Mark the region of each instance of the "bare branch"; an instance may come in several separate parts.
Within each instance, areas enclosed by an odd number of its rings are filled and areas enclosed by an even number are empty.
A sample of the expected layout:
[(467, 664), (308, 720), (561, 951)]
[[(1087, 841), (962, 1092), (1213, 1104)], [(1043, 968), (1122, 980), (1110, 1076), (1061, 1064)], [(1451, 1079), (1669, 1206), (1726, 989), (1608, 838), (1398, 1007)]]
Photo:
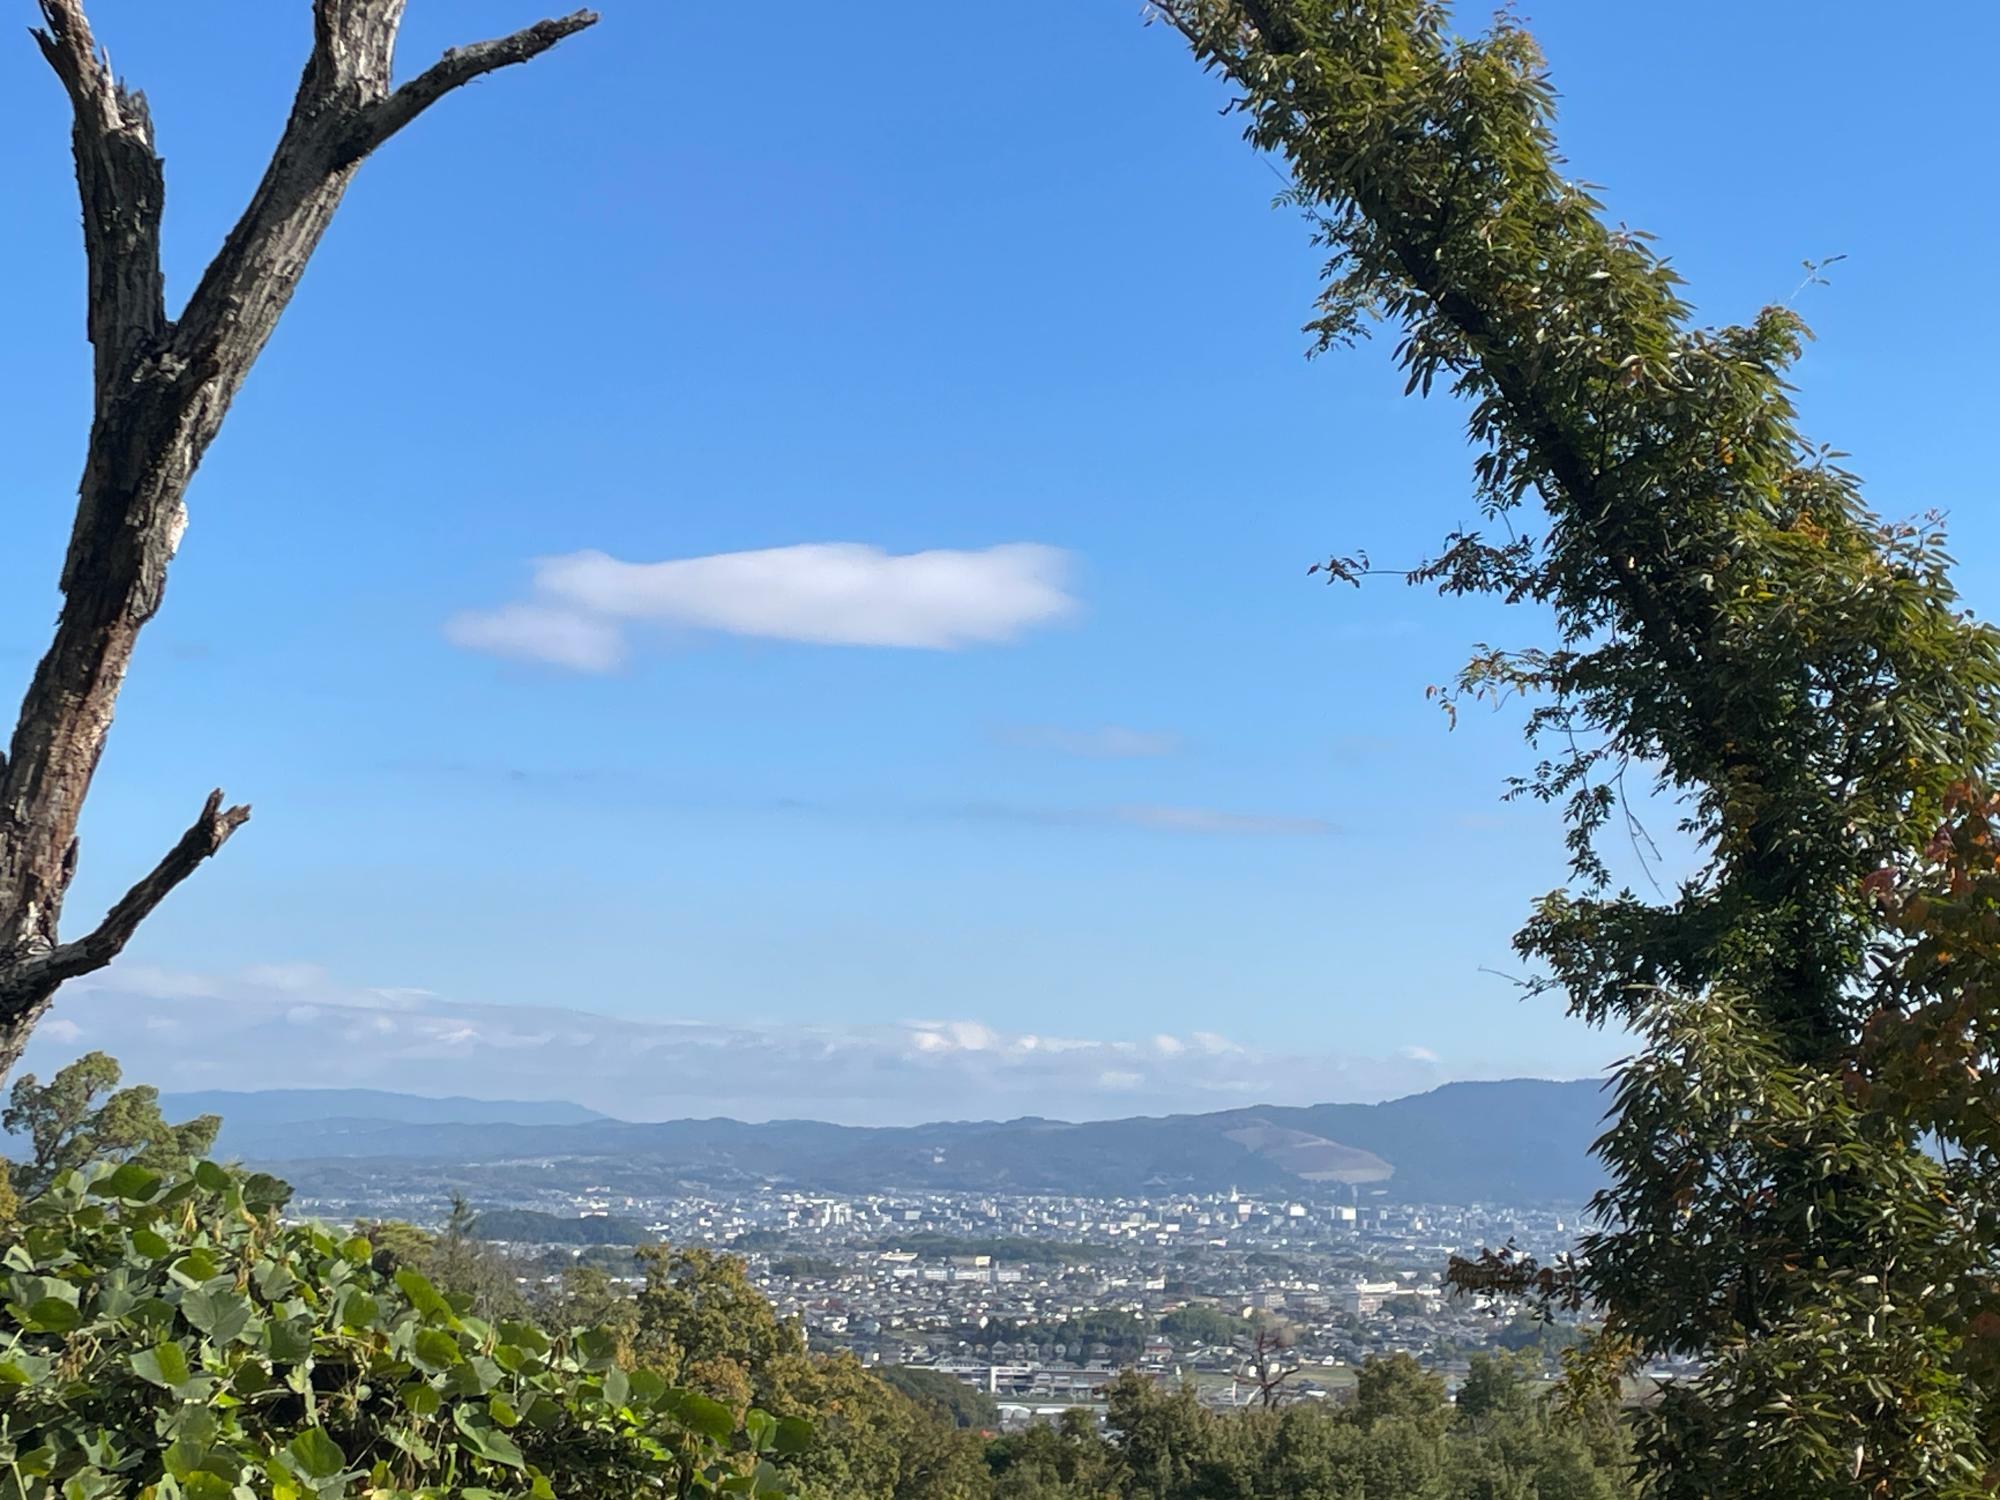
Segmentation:
[(447, 50), (439, 61), (368, 110), (352, 147), (357, 158), (372, 151), (446, 94), (487, 73), (533, 59), (562, 40), (598, 22), (597, 12), (580, 10), (563, 17), (544, 20), (508, 36)]
[(38, 0), (45, 25), (35, 39), (69, 95), (89, 269), (89, 335), (96, 349), (94, 411), (76, 513), (60, 581), (64, 598), (52, 642), (34, 672), (0, 766), (0, 1081), (11, 1070), (62, 981), (110, 963), (146, 916), (248, 817), (247, 808), (222, 809), (219, 793), (172, 852), (83, 939), (59, 942), (62, 903), (75, 873), (76, 832), (139, 633), (160, 607), (169, 567), (187, 524), (185, 491), (297, 286), (362, 158), (445, 93), (493, 69), (529, 60), (597, 19), (587, 11), (449, 54), (401, 91), (392, 90), (393, 51), (406, 0), (313, 0), (314, 43), (280, 139), (255, 193), (174, 323), (165, 317), (159, 258), (163, 174), (143, 96), (119, 85), (87, 22), (84, 0)]
[(81, 938), (61, 944), (15, 968), (7, 977), (8, 986), (26, 991), (49, 989), (67, 980), (105, 967), (121, 952), (144, 919), (205, 860), (214, 854), (251, 815), (247, 804), (223, 808), (223, 794), (219, 788), (209, 795), (198, 818), (151, 872), (114, 905), (96, 929)]
[(71, 99), (74, 117), (73, 141), (89, 266), (87, 329), (96, 354), (95, 373), (99, 392), (113, 388), (131, 357), (157, 339), (165, 324), (163, 281), (160, 268), (160, 230), (164, 193), (162, 164), (154, 149), (152, 126), (144, 95), (119, 84), (96, 44), (80, 0), (39, 0), (46, 27), (31, 33)]

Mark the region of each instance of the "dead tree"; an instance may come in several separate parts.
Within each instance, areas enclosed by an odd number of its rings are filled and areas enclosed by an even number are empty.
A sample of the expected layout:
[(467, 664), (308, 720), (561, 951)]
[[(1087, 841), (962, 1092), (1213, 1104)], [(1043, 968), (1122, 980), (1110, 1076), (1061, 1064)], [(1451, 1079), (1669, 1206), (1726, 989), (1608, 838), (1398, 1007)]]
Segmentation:
[(596, 20), (588, 10), (540, 22), (510, 36), (458, 48), (400, 86), (392, 86), (392, 56), (406, 0), (313, 0), (313, 46), (279, 142), (255, 193), (176, 319), (167, 317), (160, 258), (164, 177), (144, 96), (115, 77), (93, 37), (80, 0), (38, 0), (45, 25), (33, 34), (69, 97), (87, 264), (87, 333), (94, 350), (94, 408), (74, 525), (60, 579), (62, 603), (53, 638), (33, 677), (0, 770), (0, 1081), (5, 1079), (62, 982), (109, 964), (152, 910), (250, 816), (213, 792), (179, 842), (87, 934), (60, 939), (60, 908), (77, 866), (77, 826), (139, 631), (159, 608), (169, 564), (186, 527), (185, 491), (237, 392), (268, 339), (362, 160), (443, 96), (486, 73), (533, 58)]
[(1278, 1320), (1259, 1316), (1248, 1337), (1238, 1343), (1244, 1356), (1244, 1378), (1254, 1387), (1256, 1404), (1265, 1409), (1275, 1408), (1283, 1400), (1283, 1386), (1297, 1371), (1286, 1362), (1296, 1339), (1291, 1326)]

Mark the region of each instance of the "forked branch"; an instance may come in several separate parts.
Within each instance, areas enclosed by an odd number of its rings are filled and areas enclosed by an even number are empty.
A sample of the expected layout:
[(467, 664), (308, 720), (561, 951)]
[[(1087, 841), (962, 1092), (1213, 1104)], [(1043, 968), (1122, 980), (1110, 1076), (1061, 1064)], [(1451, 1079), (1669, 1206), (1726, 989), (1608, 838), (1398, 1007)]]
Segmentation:
[(84, 937), (60, 944), (17, 968), (9, 983), (49, 988), (106, 966), (122, 951), (145, 918), (204, 861), (215, 853), (250, 816), (248, 805), (223, 806), (223, 793), (218, 789), (210, 793), (199, 816), (157, 865), (112, 907), (98, 927)]
[(353, 144), (357, 158), (375, 149), (446, 94), (487, 73), (531, 60), (567, 37), (596, 23), (598, 14), (586, 9), (558, 18), (544, 20), (505, 37), (447, 50), (436, 63), (363, 113), (362, 130)]
[(450, 52), (399, 89), (392, 87), (394, 47), (406, 0), (313, 0), (314, 43), (289, 116), (261, 182), (176, 321), (166, 317), (160, 268), (163, 173), (144, 96), (119, 82), (92, 34), (81, 0), (38, 0), (44, 24), (35, 39), (68, 94), (89, 272), (87, 329), (95, 350), (95, 406), (53, 641), (34, 673), (0, 766), (0, 1080), (10, 1070), (61, 981), (110, 963), (150, 912), (246, 819), (247, 808), (223, 809), (219, 793), (171, 852), (85, 938), (59, 942), (59, 916), (74, 870), (77, 827), (139, 632), (160, 606), (167, 570), (186, 525), (185, 492), (225, 414), (292, 296), (361, 159), (443, 96), (494, 69), (529, 60), (598, 19), (587, 10)]

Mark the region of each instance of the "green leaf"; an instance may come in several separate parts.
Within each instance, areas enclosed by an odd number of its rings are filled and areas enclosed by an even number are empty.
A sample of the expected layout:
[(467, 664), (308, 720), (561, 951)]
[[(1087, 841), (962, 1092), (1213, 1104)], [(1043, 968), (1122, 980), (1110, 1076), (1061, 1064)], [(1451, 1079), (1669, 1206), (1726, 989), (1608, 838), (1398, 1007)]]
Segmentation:
[(379, 1305), (374, 1297), (356, 1288), (348, 1291), (341, 1301), (340, 1320), (343, 1326), (350, 1329), (372, 1329), (379, 1317)]
[(347, 1463), (346, 1455), (336, 1442), (321, 1428), (314, 1426), (306, 1429), (293, 1438), (287, 1446), (287, 1451), (301, 1473), (315, 1480), (326, 1479), (343, 1471)]
[(180, 1344), (167, 1340), (151, 1348), (139, 1351), (130, 1356), (129, 1362), (135, 1373), (145, 1380), (171, 1390), (178, 1389), (186, 1384), (191, 1373), (185, 1352)]
[(220, 1274), (221, 1267), (211, 1251), (203, 1247), (194, 1247), (186, 1252), (173, 1268), (176, 1279), (188, 1285), (198, 1285), (214, 1279)]
[(658, 1404), (691, 1431), (719, 1442), (726, 1442), (735, 1431), (736, 1423), (730, 1407), (698, 1392), (682, 1389), (666, 1391)]
[(182, 1314), (190, 1324), (219, 1344), (229, 1344), (245, 1331), (252, 1315), (251, 1303), (242, 1294), (227, 1290), (211, 1291), (205, 1288), (195, 1288), (183, 1296), (180, 1306)]
[(433, 1416), (442, 1408), (442, 1397), (435, 1388), (426, 1383), (414, 1382), (403, 1387), (399, 1394), (405, 1406), (413, 1413), (419, 1416)]
[(395, 1272), (394, 1280), (413, 1308), (427, 1316), (451, 1320), (454, 1316), (449, 1304), (428, 1279), (412, 1268), (404, 1267)]
[(490, 1419), (471, 1406), (458, 1406), (453, 1411), (454, 1421), (460, 1432), (462, 1444), (472, 1452), (489, 1461), (517, 1468), (525, 1467), (523, 1456), (511, 1438), (492, 1425)]
[(599, 1370), (608, 1368), (616, 1363), (617, 1352), (617, 1341), (612, 1335), (602, 1329), (587, 1329), (578, 1334), (576, 1344), (580, 1360), (586, 1369)]
[(340, 1243), (338, 1248), (341, 1256), (351, 1264), (360, 1265), (368, 1263), (372, 1256), (373, 1251), (371, 1243), (363, 1236), (355, 1235)]
[(195, 1180), (199, 1187), (208, 1192), (219, 1193), (227, 1190), (231, 1180), (228, 1173), (214, 1161), (202, 1160), (197, 1163), (194, 1170)]
[(29, 1332), (58, 1333), (71, 1332), (82, 1324), (82, 1316), (74, 1304), (59, 1297), (49, 1296), (37, 1300), (27, 1308), (23, 1324)]
[(629, 1382), (625, 1372), (621, 1368), (614, 1366), (604, 1374), (602, 1387), (604, 1399), (614, 1407), (623, 1407), (627, 1404), (630, 1393)]
[(243, 1180), (242, 1188), (245, 1204), (257, 1210), (265, 1210), (283, 1207), (293, 1197), (293, 1190), (289, 1184), (267, 1173), (252, 1173)]
[(313, 1350), (313, 1331), (310, 1322), (304, 1319), (282, 1320), (272, 1319), (265, 1330), (265, 1345), (273, 1363), (296, 1364), (308, 1358)]
[(426, 1328), (417, 1330), (412, 1341), (413, 1357), (417, 1363), (433, 1371), (445, 1370), (461, 1363), (462, 1355), (458, 1341), (450, 1333), (437, 1329)]
[(130, 1237), (133, 1248), (140, 1255), (152, 1260), (164, 1259), (173, 1251), (170, 1242), (156, 1231), (147, 1227), (133, 1230)]
[(805, 1453), (812, 1447), (814, 1433), (812, 1424), (804, 1418), (793, 1416), (778, 1418), (773, 1445), (775, 1451), (782, 1455), (791, 1456)]
[(103, 1195), (131, 1202), (145, 1202), (158, 1194), (162, 1181), (160, 1174), (133, 1162), (128, 1162), (119, 1166), (97, 1184), (96, 1191)]

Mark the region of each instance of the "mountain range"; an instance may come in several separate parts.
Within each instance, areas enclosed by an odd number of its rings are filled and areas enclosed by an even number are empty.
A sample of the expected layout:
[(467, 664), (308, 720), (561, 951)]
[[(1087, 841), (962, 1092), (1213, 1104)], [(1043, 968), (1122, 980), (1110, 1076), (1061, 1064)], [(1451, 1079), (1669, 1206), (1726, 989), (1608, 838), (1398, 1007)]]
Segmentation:
[(161, 1102), (170, 1119), (215, 1112), (225, 1121), (217, 1153), (281, 1171), (301, 1185), (331, 1189), (391, 1172), (470, 1171), (470, 1182), (566, 1162), (591, 1182), (631, 1191), (658, 1191), (677, 1182), (715, 1186), (769, 1182), (809, 1191), (846, 1192), (933, 1190), (1108, 1195), (1176, 1190), (1302, 1193), (1331, 1186), (1432, 1202), (1578, 1203), (1601, 1184), (1601, 1171), (1589, 1154), (1607, 1100), (1597, 1080), (1463, 1082), (1383, 1103), (1243, 1108), (1217, 1112), (1074, 1123), (1030, 1117), (1000, 1122), (944, 1122), (904, 1127), (861, 1127), (792, 1120), (754, 1124), (725, 1119), (627, 1123), (571, 1104), (439, 1099), (361, 1090), (169, 1094)]

